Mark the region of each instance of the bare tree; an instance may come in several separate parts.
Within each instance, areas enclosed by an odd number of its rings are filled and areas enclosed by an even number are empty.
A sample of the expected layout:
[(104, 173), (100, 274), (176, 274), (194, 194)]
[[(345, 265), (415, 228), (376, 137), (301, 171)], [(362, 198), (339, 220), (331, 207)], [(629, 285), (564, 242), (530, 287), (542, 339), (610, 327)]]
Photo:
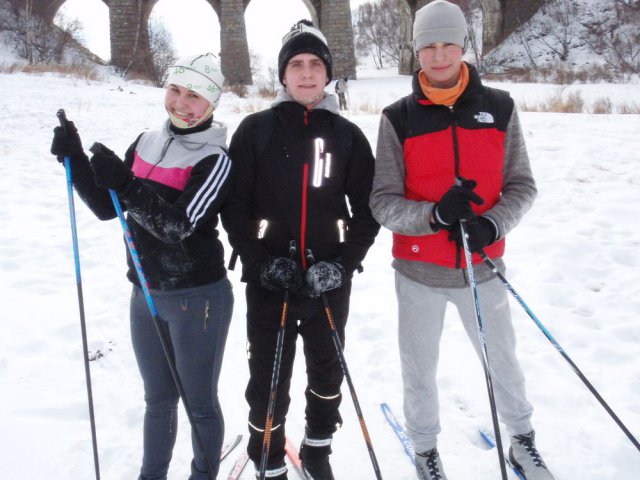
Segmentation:
[(176, 52), (173, 46), (172, 36), (159, 17), (152, 15), (149, 21), (149, 43), (152, 66), (151, 79), (156, 87), (163, 87), (168, 75), (168, 69), (176, 60)]
[(637, 27), (640, 22), (640, 0), (613, 0), (613, 14), (594, 16), (595, 20), (586, 22), (582, 25), (589, 31), (588, 42), (589, 46), (593, 52), (601, 56), (608, 65), (620, 73), (640, 73), (640, 32)]
[(261, 76), (260, 71), (261, 73), (262, 67), (262, 58), (260, 54), (251, 49), (249, 51), (250, 65), (250, 69), (252, 78), (259, 77)]
[(354, 32), (356, 50), (362, 55), (371, 55), (377, 68), (383, 68), (385, 61), (389, 61), (393, 65), (398, 66), (400, 58), (400, 28), (402, 9), (401, 0), (379, 0), (372, 2), (368, 2), (359, 6), (355, 16)]
[(578, 26), (575, 21), (578, 15), (578, 3), (574, 0), (554, 0), (542, 6), (542, 12), (546, 14), (545, 18), (535, 26), (535, 30), (534, 34), (537, 40), (553, 55), (562, 61), (567, 61), (573, 44), (578, 38)]
[(33, 0), (26, 0), (20, 5), (3, 0), (0, 3), (0, 29), (7, 32), (17, 54), (27, 60), (29, 64), (60, 62), (66, 47), (73, 43), (80, 43), (77, 39), (82, 30), (82, 24), (77, 20), (68, 20), (60, 14), (56, 18), (60, 25), (59, 27), (49, 23), (43, 18), (33, 14)]

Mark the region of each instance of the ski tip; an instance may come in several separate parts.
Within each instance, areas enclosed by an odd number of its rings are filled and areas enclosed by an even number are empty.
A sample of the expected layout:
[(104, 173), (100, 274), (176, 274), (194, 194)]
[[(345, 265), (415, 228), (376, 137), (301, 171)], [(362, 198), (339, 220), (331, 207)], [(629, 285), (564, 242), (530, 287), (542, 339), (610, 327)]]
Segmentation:
[(285, 451), (288, 458), (291, 463), (296, 470), (301, 471), (302, 467), (298, 449), (290, 438), (291, 437), (286, 436)]
[(495, 441), (493, 435), (489, 432), (485, 430), (479, 429), (479, 433), (485, 441), (489, 446), (490, 448), (494, 448), (496, 446)]

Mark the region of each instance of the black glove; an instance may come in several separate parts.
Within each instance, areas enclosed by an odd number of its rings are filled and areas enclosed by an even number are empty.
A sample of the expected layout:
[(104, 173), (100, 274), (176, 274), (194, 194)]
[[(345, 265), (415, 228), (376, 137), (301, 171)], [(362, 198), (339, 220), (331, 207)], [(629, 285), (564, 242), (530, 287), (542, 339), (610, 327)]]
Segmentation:
[(333, 261), (321, 261), (309, 267), (306, 273), (306, 292), (310, 297), (315, 298), (319, 297), (323, 293), (340, 287), (343, 285), (346, 274), (344, 267), (339, 262)]
[(272, 291), (279, 291), (287, 289), (292, 291), (299, 290), (302, 285), (302, 275), (300, 267), (294, 260), (283, 257), (270, 257), (260, 266), (260, 283), (262, 287)]
[[(470, 250), (472, 253), (476, 253), (493, 243), (497, 238), (497, 233), (496, 228), (493, 222), (485, 217), (479, 216), (466, 223), (466, 229), (468, 236), (467, 242)], [(463, 246), (459, 225), (449, 233), (449, 240), (457, 243), (459, 247)]]
[(70, 121), (66, 121), (66, 128), (59, 126), (54, 128), (54, 134), (51, 149), (51, 153), (57, 156), (57, 160), (61, 163), (63, 162), (65, 156), (71, 159), (86, 158), (80, 137), (74, 123)]
[(95, 181), (97, 185), (106, 189), (110, 189), (122, 194), (126, 193), (132, 186), (134, 179), (133, 173), (114, 152), (98, 143), (94, 143), (90, 150), (94, 153), (91, 159), (90, 164), (93, 171)]
[(471, 206), (471, 202), (481, 206), (485, 201), (473, 191), (477, 184), (472, 180), (463, 180), (461, 185), (455, 185), (448, 190), (433, 210), (434, 219), (437, 227), (443, 229), (451, 231), (455, 227), (457, 227), (457, 222), (461, 219), (469, 220), (473, 219), (475, 215), (472, 210)]

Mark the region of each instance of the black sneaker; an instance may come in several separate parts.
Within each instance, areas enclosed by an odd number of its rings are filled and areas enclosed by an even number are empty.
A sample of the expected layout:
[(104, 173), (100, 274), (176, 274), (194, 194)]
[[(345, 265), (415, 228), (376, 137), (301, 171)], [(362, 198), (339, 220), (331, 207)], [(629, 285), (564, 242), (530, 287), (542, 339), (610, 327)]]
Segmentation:
[(415, 457), (416, 470), (420, 479), (425, 480), (448, 480), (443, 469), (439, 454), (436, 448), (431, 449), (431, 450), (421, 453), (416, 452)]
[(300, 456), (303, 474), (306, 480), (334, 480), (334, 478), (328, 456), (332, 453), (331, 448), (331, 436), (323, 438), (314, 438), (310, 437), (306, 434), (302, 442), (300, 449)]
[(525, 476), (527, 480), (554, 480), (553, 476), (548, 469), (535, 445), (535, 433), (533, 430), (526, 434), (518, 435), (511, 437), (511, 445), (509, 451), (509, 459)]

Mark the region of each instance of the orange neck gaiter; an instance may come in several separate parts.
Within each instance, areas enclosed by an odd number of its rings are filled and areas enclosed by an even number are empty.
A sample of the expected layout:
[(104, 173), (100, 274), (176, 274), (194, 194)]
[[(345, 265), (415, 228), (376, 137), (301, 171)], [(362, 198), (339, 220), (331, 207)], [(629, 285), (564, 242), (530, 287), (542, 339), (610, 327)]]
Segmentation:
[(467, 65), (463, 62), (461, 66), (458, 82), (455, 86), (446, 89), (433, 87), (422, 69), (419, 73), (419, 81), (422, 91), (427, 98), (435, 104), (440, 105), (450, 106), (454, 104), (466, 88), (469, 82), (469, 70)]

